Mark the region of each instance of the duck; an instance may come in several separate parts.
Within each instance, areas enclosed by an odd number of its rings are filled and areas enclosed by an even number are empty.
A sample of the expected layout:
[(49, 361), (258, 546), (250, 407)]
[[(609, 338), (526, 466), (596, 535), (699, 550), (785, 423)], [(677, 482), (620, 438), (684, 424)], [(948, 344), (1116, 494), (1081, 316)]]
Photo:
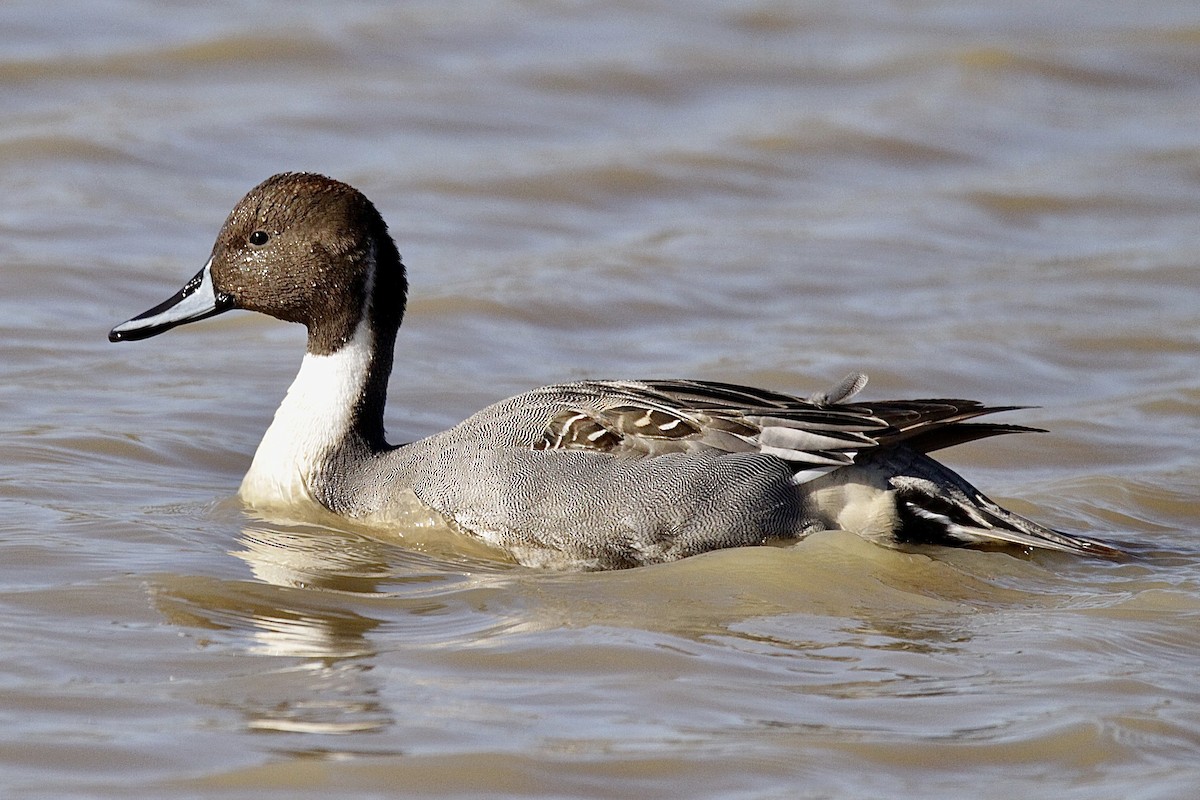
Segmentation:
[(964, 547), (1119, 558), (1123, 551), (1100, 541), (1051, 529), (1001, 507), (929, 454), (954, 445), (1038, 428), (976, 420), (982, 416), (1018, 408), (958, 399), (856, 401), (867, 377), (855, 372), (827, 390), (803, 396), (728, 383), (690, 379), (582, 380), (537, 388), (486, 407), (445, 431), (406, 444), (389, 444), (383, 426), (388, 383), (408, 292), (406, 269), (383, 217), (365, 195), (346, 183), (316, 173), (288, 172), (272, 176), (249, 191), (226, 217), (205, 266), (172, 297), (110, 330), (110, 342), (138, 341), (239, 308), (306, 326), (308, 343), (299, 370), (258, 446), (238, 493), (250, 509), (322, 509), (346, 519), (385, 522), (413, 501), (459, 531), (499, 548), (522, 565), (593, 570), (628, 568), (667, 562), (719, 549), (796, 541), (821, 530), (845, 530), (889, 548)]

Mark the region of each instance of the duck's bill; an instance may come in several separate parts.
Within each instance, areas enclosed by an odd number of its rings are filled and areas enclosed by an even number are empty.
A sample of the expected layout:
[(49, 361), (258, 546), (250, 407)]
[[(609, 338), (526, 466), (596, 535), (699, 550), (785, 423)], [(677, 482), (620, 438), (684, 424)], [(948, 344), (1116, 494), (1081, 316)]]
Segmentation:
[(151, 337), (180, 325), (214, 316), (234, 307), (233, 297), (215, 290), (211, 278), (211, 260), (206, 266), (184, 285), (182, 289), (166, 301), (131, 319), (113, 328), (108, 337), (111, 342), (140, 340)]

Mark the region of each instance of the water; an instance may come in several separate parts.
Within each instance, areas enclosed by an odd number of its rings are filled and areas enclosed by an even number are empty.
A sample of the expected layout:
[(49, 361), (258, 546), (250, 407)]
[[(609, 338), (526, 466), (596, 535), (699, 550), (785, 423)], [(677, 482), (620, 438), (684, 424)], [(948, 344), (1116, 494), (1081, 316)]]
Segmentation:
[[(1200, 251), (1200, 13), (1192, 2), (728, 2), (252, 3), (162, 4), (112, 1), (0, 6), (0, 431), (0, 795), (6, 797), (674, 797), (1170, 798), (1190, 796), (1200, 778), (1200, 548), (1196, 540)], [(411, 270), (413, 302), (399, 341), (388, 428), (399, 441), (443, 428), (490, 401), (538, 384), (580, 377), (692, 376), (808, 393), (860, 368), (873, 376), (865, 397), (960, 396), (1039, 407), (1007, 418), (1053, 431), (956, 448), (945, 459), (1013, 509), (1069, 531), (1127, 543), (1138, 557), (1123, 565), (1052, 555), (889, 552), (834, 531), (794, 546), (720, 552), (661, 567), (603, 574), (552, 574), (514, 567), (474, 545), (415, 526), (388, 539), (320, 520), (285, 525), (248, 516), (233, 495), (300, 357), (303, 332), (269, 320), (233, 314), (130, 346), (107, 344), (108, 327), (166, 298), (201, 266), (227, 209), (254, 183), (281, 169), (320, 170), (361, 187), (388, 218)]]

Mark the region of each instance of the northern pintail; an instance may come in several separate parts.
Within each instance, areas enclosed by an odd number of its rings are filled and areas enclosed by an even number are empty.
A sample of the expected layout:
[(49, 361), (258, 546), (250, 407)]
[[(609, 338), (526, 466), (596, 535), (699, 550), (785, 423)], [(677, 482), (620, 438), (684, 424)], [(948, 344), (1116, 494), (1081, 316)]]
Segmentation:
[(172, 298), (111, 330), (110, 341), (138, 340), (236, 308), (256, 311), (308, 327), (307, 353), (241, 484), (240, 495), (251, 508), (316, 504), (348, 518), (387, 519), (390, 510), (415, 498), (459, 529), (507, 550), (521, 563), (596, 569), (619, 568), (669, 561), (716, 549), (795, 539), (822, 529), (845, 529), (884, 545), (1014, 546), (1114, 557), (1121, 552), (1105, 544), (1051, 530), (998, 506), (962, 478), (926, 455), (938, 449), (999, 434), (1037, 429), (968, 421), (1002, 409), (959, 399), (850, 402), (867, 380), (856, 373), (828, 392), (801, 398), (762, 389), (696, 380), (593, 380), (543, 387), (491, 405), (443, 433), (396, 447), (385, 440), (383, 417), (394, 346), (406, 305), (406, 271), (382, 216), (364, 195), (347, 184), (313, 173), (284, 173), (265, 180), (238, 202), (221, 228), (207, 264)]

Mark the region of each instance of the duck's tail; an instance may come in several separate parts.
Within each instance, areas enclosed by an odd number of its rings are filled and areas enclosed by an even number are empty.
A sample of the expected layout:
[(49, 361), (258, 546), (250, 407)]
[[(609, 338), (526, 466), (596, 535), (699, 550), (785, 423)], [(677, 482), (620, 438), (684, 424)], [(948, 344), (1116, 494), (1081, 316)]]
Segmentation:
[(956, 481), (933, 480), (923, 477), (897, 476), (888, 480), (895, 492), (897, 524), (894, 536), (896, 542), (904, 544), (951, 544), (972, 546), (1005, 545), (1036, 549), (1045, 549), (1115, 559), (1125, 557), (1123, 552), (1102, 542), (1053, 530), (1003, 508), (955, 475)]

